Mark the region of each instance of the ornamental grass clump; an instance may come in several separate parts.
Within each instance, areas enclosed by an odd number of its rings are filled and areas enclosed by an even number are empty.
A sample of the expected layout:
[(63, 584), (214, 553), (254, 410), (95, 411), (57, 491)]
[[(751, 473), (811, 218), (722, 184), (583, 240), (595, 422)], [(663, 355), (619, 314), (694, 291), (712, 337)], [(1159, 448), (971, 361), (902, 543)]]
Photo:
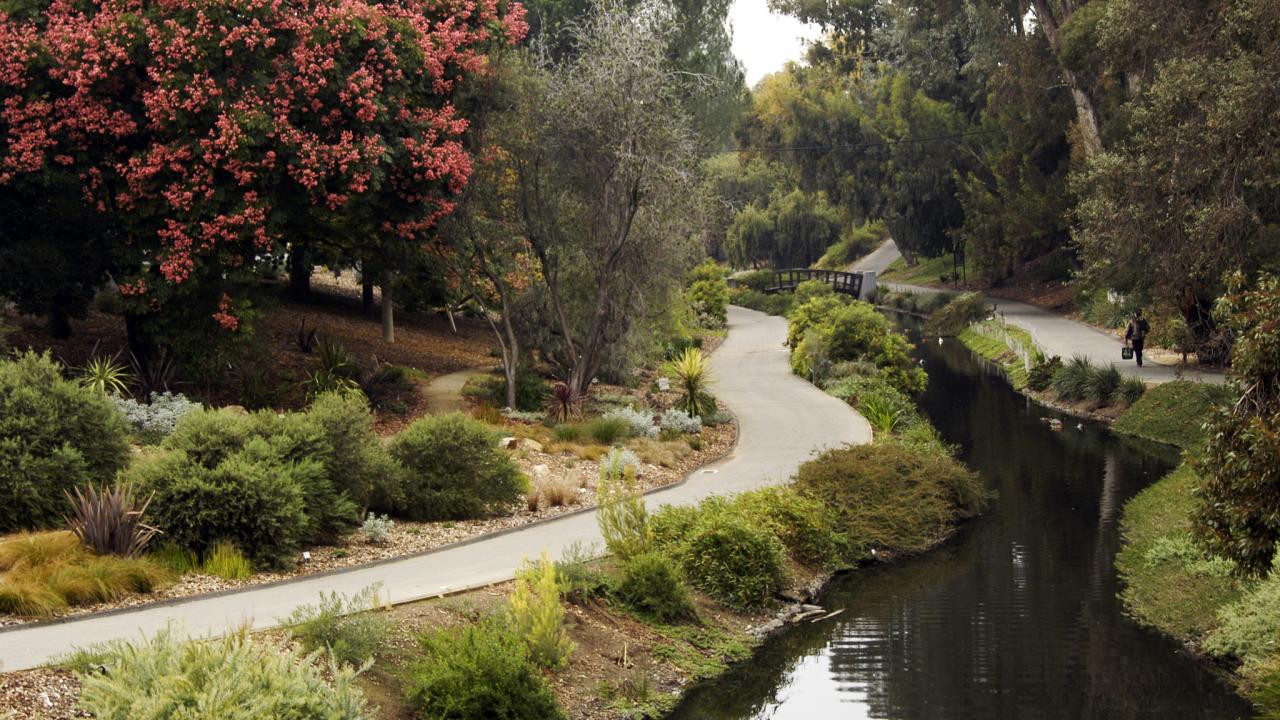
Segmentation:
[(122, 557), (92, 554), (73, 532), (60, 531), (43, 533), (22, 534), (0, 544), (0, 612), (43, 618), (71, 606), (114, 601), (130, 595), (150, 593), (171, 579), (171, 574), (160, 564), (148, 558)]
[(263, 718), (323, 718), (327, 720), (373, 720), (356, 682), (358, 671), (335, 664), (321, 666), (318, 653), (305, 654), (302, 650), (250, 639), (244, 631), (220, 639), (186, 640), (171, 626), (148, 639), (110, 642), (103, 650), (105, 672), (81, 672), (80, 707), (100, 720), (137, 720), (144, 718), (197, 717), (224, 720), (259, 720)]
[(1090, 371), (1088, 386), (1088, 394), (1089, 398), (1102, 405), (1110, 404), (1117, 400), (1117, 396), (1124, 379), (1120, 372), (1115, 366), (1111, 365), (1106, 368), (1094, 368)]
[(1053, 379), (1053, 387), (1059, 398), (1070, 401), (1084, 400), (1089, 394), (1092, 367), (1087, 359), (1081, 356), (1076, 356), (1054, 373)]
[(509, 600), (509, 617), (512, 628), (524, 642), (530, 659), (537, 666), (547, 669), (561, 668), (572, 653), (574, 646), (564, 625), (564, 611), (561, 604), (560, 585), (556, 565), (550, 561), (548, 554), (544, 550), (539, 562), (524, 561), (517, 571), (514, 588)]

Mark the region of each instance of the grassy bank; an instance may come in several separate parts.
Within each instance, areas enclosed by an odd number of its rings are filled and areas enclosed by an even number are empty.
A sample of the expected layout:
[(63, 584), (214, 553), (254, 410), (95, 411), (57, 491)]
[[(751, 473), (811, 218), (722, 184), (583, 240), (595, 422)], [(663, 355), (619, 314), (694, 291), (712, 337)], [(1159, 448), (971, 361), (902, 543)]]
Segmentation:
[(908, 265), (904, 258), (899, 258), (892, 263), (880, 277), (880, 281), (904, 284), (934, 286), (950, 284), (953, 273), (959, 268), (953, 268), (953, 256), (949, 254), (934, 258), (921, 258), (913, 265)]
[(1186, 449), (1193, 449), (1204, 442), (1206, 434), (1203, 423), (1208, 420), (1214, 408), (1230, 401), (1232, 394), (1230, 388), (1189, 381), (1175, 381), (1152, 387), (1117, 419), (1112, 427), (1119, 433), (1173, 445)]
[(1019, 348), (1024, 352), (1036, 352), (1034, 342), (1029, 333), (1018, 328), (1008, 326), (1000, 327), (992, 320), (980, 325), (967, 327), (955, 337), (971, 350), (1001, 367), (1015, 389), (1024, 390), (1028, 387), (1028, 374), (1027, 366), (1019, 352)]

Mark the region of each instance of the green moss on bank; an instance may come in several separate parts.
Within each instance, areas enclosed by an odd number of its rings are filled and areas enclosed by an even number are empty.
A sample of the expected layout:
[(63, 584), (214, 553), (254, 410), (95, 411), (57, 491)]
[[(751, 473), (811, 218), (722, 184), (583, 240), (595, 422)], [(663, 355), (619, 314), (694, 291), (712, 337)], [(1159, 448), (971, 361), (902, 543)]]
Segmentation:
[(1207, 558), (1193, 541), (1191, 519), (1195, 503), (1193, 492), (1197, 479), (1190, 467), (1183, 465), (1133, 498), (1126, 504), (1122, 521), (1122, 532), (1127, 542), (1116, 558), (1117, 571), (1126, 585), (1121, 595), (1129, 613), (1142, 622), (1180, 639), (1199, 641), (1219, 625), (1218, 609), (1238, 599), (1244, 591), (1241, 581), (1231, 576), (1231, 563)]
[(1188, 449), (1199, 447), (1208, 436), (1202, 425), (1210, 416), (1214, 407), (1231, 401), (1231, 391), (1227, 387), (1187, 381), (1176, 381), (1152, 387), (1113, 424), (1113, 431)]

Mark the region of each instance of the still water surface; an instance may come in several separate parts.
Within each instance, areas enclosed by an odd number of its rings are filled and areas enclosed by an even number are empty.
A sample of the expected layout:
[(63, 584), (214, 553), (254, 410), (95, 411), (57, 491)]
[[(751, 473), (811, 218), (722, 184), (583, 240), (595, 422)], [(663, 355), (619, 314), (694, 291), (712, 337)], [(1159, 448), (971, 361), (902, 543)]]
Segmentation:
[(853, 573), (839, 579), (821, 601), (827, 609), (844, 608), (843, 614), (829, 621), (795, 627), (766, 644), (754, 658), (715, 681), (695, 688), (671, 717), (678, 720), (824, 720), (828, 718), (948, 719), (1135, 718), (1232, 720), (1251, 717), (1250, 708), (1205, 666), (1182, 652), (1177, 643), (1136, 625), (1122, 614), (1113, 560), (1120, 543), (1118, 523), (1123, 502), (1171, 469), (1177, 455), (1162, 446), (1134, 442), (1112, 435), (1103, 427), (1063, 417), (1067, 429), (1055, 432), (1042, 420), (1058, 415), (1016, 394), (993, 369), (956, 342), (932, 340), (918, 349), (930, 374), (930, 385), (920, 404), (948, 442), (959, 445), (963, 459), (999, 494), (989, 511), (944, 548), (898, 565)]

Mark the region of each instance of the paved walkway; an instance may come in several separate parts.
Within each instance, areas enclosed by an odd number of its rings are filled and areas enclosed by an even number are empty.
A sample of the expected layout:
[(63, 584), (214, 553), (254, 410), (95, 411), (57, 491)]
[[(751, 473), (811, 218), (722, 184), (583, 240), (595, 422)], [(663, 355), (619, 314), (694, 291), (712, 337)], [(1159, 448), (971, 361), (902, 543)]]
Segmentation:
[(467, 406), (462, 391), (467, 381), (474, 377), (486, 374), (486, 369), (472, 369), (447, 374), (434, 378), (421, 390), (421, 394), (425, 401), (427, 412), (431, 414), (445, 414), (456, 411), (465, 411)]
[[(1051, 311), (1020, 302), (987, 296), (987, 303), (994, 305), (1007, 322), (1029, 332), (1038, 346), (1050, 355), (1058, 355), (1065, 360), (1081, 354), (1097, 365), (1104, 366), (1113, 364), (1125, 374), (1141, 378), (1147, 382), (1161, 383), (1179, 379), (1178, 368), (1148, 362), (1140, 369), (1133, 361), (1121, 359), (1122, 341), (1115, 336)], [(894, 242), (890, 239), (870, 254), (850, 266), (850, 270), (883, 272), (900, 255)], [(1183, 379), (1219, 384), (1225, 382), (1222, 373), (1188, 370), (1182, 374)], [(953, 294), (954, 291), (884, 282), (879, 285), (900, 292)]]
[[(535, 557), (545, 548), (555, 558), (573, 542), (596, 543), (600, 540), (594, 512), (587, 512), (421, 556), (224, 595), (201, 598), (48, 625), (0, 631), (0, 668), (7, 671), (29, 668), (49, 661), (83, 645), (154, 632), (174, 620), (193, 635), (220, 634), (241, 626), (267, 628), (300, 604), (315, 602), (320, 591), (353, 593), (378, 582), (393, 602), (404, 602), (510, 579), (522, 557)], [(737, 414), (740, 431), (738, 446), (724, 459), (692, 474), (684, 484), (648, 495), (648, 505), (691, 503), (713, 494), (732, 493), (787, 480), (815, 449), (871, 441), (871, 429), (865, 420), (845, 404), (792, 375), (789, 369), (785, 320), (736, 307), (729, 308), (729, 336), (711, 357), (715, 393)]]

